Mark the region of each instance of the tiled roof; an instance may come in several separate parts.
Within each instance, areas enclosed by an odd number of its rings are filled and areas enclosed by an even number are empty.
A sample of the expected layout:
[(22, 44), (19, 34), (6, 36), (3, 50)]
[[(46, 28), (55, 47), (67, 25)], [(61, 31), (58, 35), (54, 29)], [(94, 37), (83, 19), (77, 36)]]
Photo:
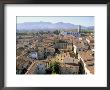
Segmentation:
[(84, 61), (93, 60), (94, 58), (92, 55), (93, 52), (90, 50), (85, 51), (79, 52), (79, 53), (81, 57)]
[(94, 74), (95, 70), (94, 71), (94, 66), (87, 66), (87, 68), (90, 72), (90, 73)]

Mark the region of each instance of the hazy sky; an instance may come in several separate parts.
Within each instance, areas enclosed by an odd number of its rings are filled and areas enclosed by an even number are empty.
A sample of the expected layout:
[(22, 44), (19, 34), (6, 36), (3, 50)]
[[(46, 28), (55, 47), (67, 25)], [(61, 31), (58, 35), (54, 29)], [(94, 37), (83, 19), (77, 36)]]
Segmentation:
[(43, 17), (39, 16), (22, 16), (24, 17), (20, 16), (17, 16), (17, 23), (31, 22), (41, 22), (39, 21), (44, 22), (48, 22), (55, 23), (59, 22), (70, 23), (77, 25), (90, 26), (94, 26), (94, 16), (41, 16)]

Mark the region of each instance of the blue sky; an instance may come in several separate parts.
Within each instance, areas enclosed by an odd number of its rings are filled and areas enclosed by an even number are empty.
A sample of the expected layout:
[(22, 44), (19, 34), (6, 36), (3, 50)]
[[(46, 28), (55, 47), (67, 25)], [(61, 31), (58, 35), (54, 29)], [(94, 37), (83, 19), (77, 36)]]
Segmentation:
[(94, 26), (94, 16), (22, 16), (24, 17), (20, 16), (17, 16), (17, 23), (31, 22), (41, 22), (39, 21), (44, 22), (48, 22), (55, 23), (59, 22), (70, 23), (77, 25), (90, 26)]

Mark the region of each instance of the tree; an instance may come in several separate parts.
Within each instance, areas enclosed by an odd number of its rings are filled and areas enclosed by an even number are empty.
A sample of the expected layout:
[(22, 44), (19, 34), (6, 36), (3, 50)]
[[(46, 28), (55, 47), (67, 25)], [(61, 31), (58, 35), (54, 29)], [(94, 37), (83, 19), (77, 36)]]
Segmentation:
[(51, 62), (49, 66), (49, 67), (52, 72), (52, 74), (59, 74), (60, 72), (59, 67), (59, 63), (55, 61), (56, 62)]
[(61, 34), (60, 33), (60, 31), (59, 30), (55, 30), (53, 33), (57, 35)]
[(52, 73), (57, 74), (59, 74), (59, 63), (58, 62), (54, 62), (52, 69)]

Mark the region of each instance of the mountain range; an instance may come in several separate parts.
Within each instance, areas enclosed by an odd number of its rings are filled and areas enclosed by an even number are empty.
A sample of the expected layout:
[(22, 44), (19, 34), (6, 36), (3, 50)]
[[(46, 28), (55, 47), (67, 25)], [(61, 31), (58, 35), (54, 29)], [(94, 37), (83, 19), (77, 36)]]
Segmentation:
[[(27, 31), (31, 30), (38, 31), (42, 31), (40, 30), (49, 31), (52, 30), (50, 31), (59, 30), (65, 30), (78, 29), (79, 27), (79, 25), (75, 25), (70, 23), (58, 22), (58, 23), (44, 22), (26, 22), (22, 23), (18, 23), (17, 26), (17, 30), (20, 31), (24, 31), (22, 30)], [(83, 30), (94, 30), (94, 26), (88, 26), (90, 27), (81, 26), (80, 24), (80, 29)]]

